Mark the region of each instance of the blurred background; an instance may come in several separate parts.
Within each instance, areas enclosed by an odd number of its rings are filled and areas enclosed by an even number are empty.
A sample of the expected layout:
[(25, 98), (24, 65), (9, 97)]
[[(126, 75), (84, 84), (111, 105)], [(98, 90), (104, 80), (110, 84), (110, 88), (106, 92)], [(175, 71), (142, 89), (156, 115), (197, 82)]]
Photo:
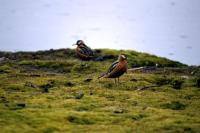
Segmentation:
[(64, 48), (73, 48), (72, 44), (73, 44), (79, 39), (84, 40), (86, 44), (93, 48), (129, 49), (153, 54), (182, 62), (191, 65), (200, 65), (200, 43), (200, 1), (198, 0), (0, 0), (0, 51), (31, 51)]

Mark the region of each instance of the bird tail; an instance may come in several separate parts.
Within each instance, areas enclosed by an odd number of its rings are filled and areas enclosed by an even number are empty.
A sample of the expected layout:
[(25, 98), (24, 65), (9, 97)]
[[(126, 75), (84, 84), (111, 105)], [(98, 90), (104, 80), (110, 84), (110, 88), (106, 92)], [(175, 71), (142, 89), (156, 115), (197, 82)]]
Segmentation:
[(103, 73), (97, 78), (99, 79), (105, 76), (106, 74), (107, 73)]

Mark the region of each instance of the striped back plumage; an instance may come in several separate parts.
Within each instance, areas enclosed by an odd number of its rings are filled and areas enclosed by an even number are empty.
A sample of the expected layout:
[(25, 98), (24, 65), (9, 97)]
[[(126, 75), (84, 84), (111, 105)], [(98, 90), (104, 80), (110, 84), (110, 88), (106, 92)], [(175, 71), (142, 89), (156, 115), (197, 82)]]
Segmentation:
[(74, 45), (77, 45), (76, 52), (77, 55), (80, 59), (85, 60), (89, 60), (93, 59), (94, 55), (94, 53), (91, 48), (90, 48), (86, 45), (85, 44), (82, 40), (78, 40), (76, 44)]
[(112, 72), (119, 62), (120, 61), (115, 61), (115, 62), (111, 64), (111, 65), (108, 69), (107, 73), (108, 73)]
[(82, 54), (88, 56), (94, 56), (94, 53), (93, 52), (89, 47), (85, 46), (83, 47), (79, 47), (81, 55)]

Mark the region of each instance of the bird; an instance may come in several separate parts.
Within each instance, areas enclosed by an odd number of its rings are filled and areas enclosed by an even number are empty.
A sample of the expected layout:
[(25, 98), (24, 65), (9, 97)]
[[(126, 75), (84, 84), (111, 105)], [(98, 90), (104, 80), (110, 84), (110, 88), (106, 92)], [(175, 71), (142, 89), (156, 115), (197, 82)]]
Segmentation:
[(76, 42), (77, 43), (72, 45), (77, 45), (76, 50), (76, 54), (80, 59), (85, 60), (90, 60), (94, 58), (94, 53), (91, 48), (86, 45), (82, 40), (79, 40)]
[(127, 72), (128, 67), (125, 55), (121, 54), (120, 54), (117, 61), (113, 62), (109, 68), (108, 68), (107, 72), (104, 73), (99, 76), (98, 79), (103, 77), (104, 78), (114, 78), (115, 80), (115, 84), (116, 82), (116, 77), (118, 80), (118, 84), (119, 82), (119, 77), (121, 76), (126, 72)]

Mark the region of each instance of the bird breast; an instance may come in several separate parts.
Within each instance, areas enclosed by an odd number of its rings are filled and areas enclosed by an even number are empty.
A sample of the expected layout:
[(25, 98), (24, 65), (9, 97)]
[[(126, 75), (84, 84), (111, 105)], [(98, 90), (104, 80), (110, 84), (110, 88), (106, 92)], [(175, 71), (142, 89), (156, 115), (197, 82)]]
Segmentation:
[(127, 70), (127, 62), (125, 61), (120, 61), (117, 65), (113, 70), (112, 72), (108, 73), (109, 74), (105, 77), (110, 78), (114, 78), (119, 77), (124, 74)]

